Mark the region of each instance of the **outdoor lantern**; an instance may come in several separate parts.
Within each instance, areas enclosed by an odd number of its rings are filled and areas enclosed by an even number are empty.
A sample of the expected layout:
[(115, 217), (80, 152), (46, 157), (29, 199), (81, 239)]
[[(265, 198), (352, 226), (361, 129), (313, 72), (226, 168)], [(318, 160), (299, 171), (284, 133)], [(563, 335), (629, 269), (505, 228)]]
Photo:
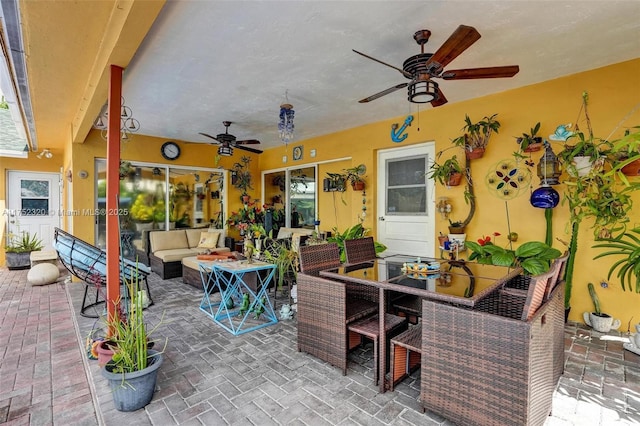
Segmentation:
[(544, 146), (545, 150), (543, 155), (541, 158), (537, 167), (537, 175), (541, 180), (542, 184), (553, 185), (559, 184), (559, 178), (562, 172), (559, 160), (553, 151), (548, 141), (544, 140)]

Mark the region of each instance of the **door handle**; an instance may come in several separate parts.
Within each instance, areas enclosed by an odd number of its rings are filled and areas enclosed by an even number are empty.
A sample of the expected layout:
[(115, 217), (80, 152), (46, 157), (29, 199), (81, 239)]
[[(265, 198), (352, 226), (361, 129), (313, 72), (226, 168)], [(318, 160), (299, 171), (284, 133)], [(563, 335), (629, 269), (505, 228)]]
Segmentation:
[(12, 224), (13, 224), (17, 221), (13, 220), (8, 221)]
[(380, 216), (379, 219), (381, 221), (385, 221), (385, 220), (384, 216)]

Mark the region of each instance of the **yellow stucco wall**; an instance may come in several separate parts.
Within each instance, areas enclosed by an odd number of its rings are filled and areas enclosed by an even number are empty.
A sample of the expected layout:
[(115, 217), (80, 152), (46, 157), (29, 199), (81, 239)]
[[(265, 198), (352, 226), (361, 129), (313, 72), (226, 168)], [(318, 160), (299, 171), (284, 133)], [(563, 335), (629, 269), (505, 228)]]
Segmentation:
[[(507, 206), (511, 222), (511, 229), (520, 235), (519, 242), (534, 240), (544, 241), (545, 223), (543, 210), (534, 208), (529, 203), (529, 192), (506, 203), (492, 194), (484, 183), (485, 175), (499, 160), (510, 157), (517, 148), (514, 137), (530, 130), (536, 122), (541, 121), (541, 135), (548, 137), (559, 124), (575, 123), (581, 106), (581, 93), (586, 90), (590, 98), (589, 111), (595, 136), (613, 139), (622, 135), (624, 128), (640, 124), (640, 59), (481, 98), (435, 108), (425, 107), (419, 112), (412, 106), (413, 121), (406, 140), (398, 145), (390, 140), (391, 124), (396, 123), (402, 124), (406, 115), (289, 145), (304, 145), (305, 158), (299, 162), (287, 162), (286, 167), (334, 158), (351, 157), (351, 161), (320, 166), (319, 180), (329, 168), (333, 171), (363, 163), (367, 166), (367, 180), (368, 216), (364, 225), (375, 230), (375, 218), (380, 215), (375, 210), (375, 171), (377, 150), (434, 141), (437, 151), (450, 147), (452, 139), (460, 135), (466, 113), (475, 121), (485, 116), (496, 113), (502, 125), (498, 135), (493, 135), (484, 158), (473, 161), (471, 168), (474, 179), (477, 199), (477, 212), (466, 230), (468, 238), (473, 240), (499, 231), (503, 236), (498, 239), (498, 244), (506, 244), (507, 224)], [(592, 260), (598, 251), (591, 248), (594, 240), (590, 222), (585, 221), (581, 227), (575, 273), (570, 318), (579, 322), (583, 311), (592, 310), (592, 304), (587, 291), (587, 282), (605, 279), (613, 259)], [(640, 315), (640, 295), (622, 291), (619, 282), (613, 278), (608, 288), (597, 287), (603, 310), (621, 319), (625, 331), (631, 316), (637, 321)], [(463, 186), (447, 189), (436, 185), (437, 196), (448, 196), (453, 206), (453, 219), (465, 219), (468, 210), (463, 200)], [(340, 212), (337, 226), (341, 230), (354, 223), (361, 208), (361, 195), (349, 189), (344, 195), (349, 205), (348, 212)], [(333, 194), (320, 192), (319, 207), (322, 228), (329, 229), (335, 225)], [(554, 237), (568, 242), (568, 208), (561, 204), (554, 211)], [(287, 153), (284, 146), (264, 152), (260, 158), (260, 169), (283, 168), (282, 157)], [(635, 194), (631, 225), (640, 225), (640, 194)], [(447, 233), (447, 222), (438, 217), (435, 232)], [(453, 149), (443, 154), (447, 157), (456, 153), (462, 158), (461, 150)], [(565, 246), (555, 239), (554, 246), (564, 252)], [(552, 143), (555, 153), (562, 149), (562, 143)], [(306, 154), (316, 149), (317, 156), (311, 160)], [(543, 152), (536, 152), (531, 155), (535, 163)], [(534, 170), (533, 189), (540, 184)], [(585, 131), (584, 114), (578, 123)], [(556, 187), (562, 196), (564, 185), (560, 185)], [(335, 206), (343, 209), (340, 201)], [(449, 84), (467, 84), (462, 81)]]
[[(476, 184), (477, 212), (467, 230), (468, 239), (475, 239), (496, 232), (507, 234), (507, 206), (511, 220), (511, 230), (520, 233), (520, 242), (544, 239), (544, 211), (530, 206), (527, 193), (507, 203), (492, 195), (484, 183), (484, 176), (499, 160), (510, 157), (517, 147), (514, 137), (528, 131), (536, 122), (541, 121), (541, 135), (549, 136), (558, 124), (575, 123), (580, 109), (582, 91), (588, 91), (590, 98), (589, 111), (595, 135), (604, 138), (616, 138), (622, 134), (623, 128), (640, 124), (640, 109), (636, 108), (640, 98), (640, 59), (469, 101), (450, 104), (437, 108), (423, 107), (418, 114), (415, 104), (410, 106), (414, 119), (406, 140), (399, 145), (390, 140), (391, 124), (403, 122), (406, 114), (383, 121), (291, 144), (286, 152), (284, 146), (268, 150), (259, 156), (247, 153), (252, 157), (251, 168), (254, 179), (253, 198), (260, 197), (260, 171), (290, 167), (339, 158), (351, 158), (340, 162), (319, 164), (318, 182), (322, 181), (328, 171), (337, 171), (363, 163), (367, 168), (367, 217), (364, 226), (376, 231), (375, 185), (377, 152), (382, 149), (435, 141), (437, 152), (450, 146), (450, 140), (460, 135), (466, 113), (474, 120), (496, 113), (502, 125), (500, 132), (491, 139), (485, 157), (472, 163), (472, 171)], [(94, 158), (105, 156), (105, 144), (98, 132), (92, 131), (84, 144), (73, 144), (70, 160), (67, 151), (50, 171), (58, 171), (61, 166), (73, 169), (73, 209), (90, 209), (94, 207), (93, 170)], [(595, 240), (587, 221), (581, 227), (575, 275), (570, 319), (580, 321), (582, 312), (592, 309), (586, 286), (587, 282), (603, 279), (613, 261), (609, 259), (593, 261), (597, 251), (591, 248)], [(343, 194), (322, 192), (319, 186), (319, 217), (322, 229), (329, 230), (335, 226), (342, 230), (356, 222), (362, 206), (362, 194), (349, 189)], [(618, 282), (613, 280), (608, 288), (597, 287), (603, 310), (621, 319), (625, 331), (630, 317), (639, 318), (640, 295), (622, 291)], [(166, 139), (136, 135), (133, 141), (123, 145), (121, 157), (126, 160), (165, 163), (160, 154), (160, 146)], [(172, 164), (214, 168), (216, 146), (183, 145), (181, 158)], [(4, 199), (6, 169), (40, 170), (50, 166), (32, 159), (24, 160), (2, 159), (0, 182), (0, 200)], [(447, 189), (436, 185), (437, 196), (448, 196), (454, 206), (453, 218), (463, 219), (467, 212), (462, 187)], [(554, 210), (554, 237), (568, 241), (568, 210), (561, 205)], [(74, 217), (74, 233), (85, 240), (94, 241), (93, 217)], [(282, 164), (282, 156), (286, 154), (291, 159), (291, 146), (304, 145), (305, 159)], [(631, 225), (640, 225), (640, 194), (635, 194)], [(240, 204), (238, 190), (229, 187), (230, 210), (236, 210)], [(229, 170), (244, 152), (236, 151), (234, 157), (222, 159), (219, 166)], [(446, 222), (438, 217), (436, 231), (446, 232)], [(81, 168), (90, 172), (87, 179), (79, 179), (76, 174)], [(461, 81), (446, 84), (483, 84), (477, 81), (469, 83)], [(564, 246), (556, 239), (554, 246), (564, 251)], [(308, 154), (314, 148), (317, 154), (312, 160)], [(541, 152), (531, 154), (536, 163)], [(578, 124), (586, 129), (582, 115)], [(561, 145), (553, 144), (555, 152), (560, 151)], [(506, 237), (499, 237), (498, 244), (506, 242)], [(347, 202), (347, 207), (341, 203), (341, 194)], [(533, 184), (537, 188), (538, 180), (534, 175)], [(562, 195), (564, 185), (556, 187)], [(456, 148), (444, 155), (454, 154)]]

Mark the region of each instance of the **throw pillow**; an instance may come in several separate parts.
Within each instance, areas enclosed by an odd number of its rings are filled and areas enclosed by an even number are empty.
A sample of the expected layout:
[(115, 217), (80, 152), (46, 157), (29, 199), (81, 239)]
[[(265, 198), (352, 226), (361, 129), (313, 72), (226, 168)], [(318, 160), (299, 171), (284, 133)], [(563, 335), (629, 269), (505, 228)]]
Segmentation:
[(208, 232), (202, 232), (197, 248), (215, 249), (217, 246), (220, 233)]

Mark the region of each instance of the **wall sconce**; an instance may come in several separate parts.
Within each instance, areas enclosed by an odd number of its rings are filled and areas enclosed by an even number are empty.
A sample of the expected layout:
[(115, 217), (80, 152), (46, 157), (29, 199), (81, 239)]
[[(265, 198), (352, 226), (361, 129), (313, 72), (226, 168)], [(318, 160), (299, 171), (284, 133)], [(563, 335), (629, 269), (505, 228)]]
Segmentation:
[(452, 211), (452, 207), (447, 197), (438, 197), (438, 202), (436, 206), (437, 210), (441, 215), (443, 219), (448, 219), (449, 215)]
[(553, 152), (549, 143), (546, 140), (544, 143), (545, 151), (538, 165), (537, 172), (538, 176), (541, 180), (541, 186), (531, 193), (530, 202), (533, 207), (546, 209), (555, 207), (559, 204), (560, 197), (557, 191), (549, 185), (554, 185), (559, 183), (558, 179), (561, 174), (560, 164), (556, 156)]

